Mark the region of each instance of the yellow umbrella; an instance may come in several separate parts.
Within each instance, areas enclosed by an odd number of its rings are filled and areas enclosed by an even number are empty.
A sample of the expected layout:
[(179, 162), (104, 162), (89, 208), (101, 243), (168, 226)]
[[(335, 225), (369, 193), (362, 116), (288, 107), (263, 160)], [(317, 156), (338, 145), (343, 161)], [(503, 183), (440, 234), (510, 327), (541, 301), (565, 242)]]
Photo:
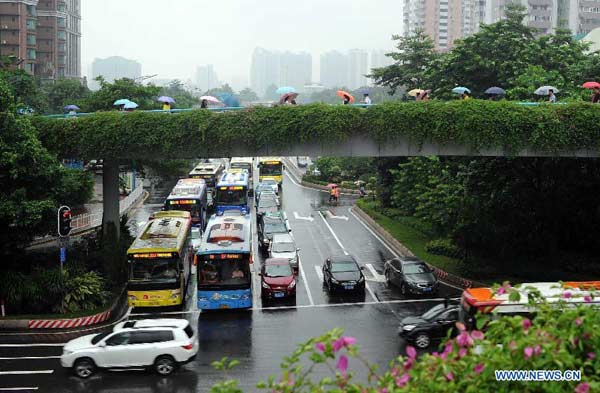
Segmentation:
[(419, 89), (414, 89), (408, 92), (408, 96), (415, 97), (423, 92), (425, 90)]

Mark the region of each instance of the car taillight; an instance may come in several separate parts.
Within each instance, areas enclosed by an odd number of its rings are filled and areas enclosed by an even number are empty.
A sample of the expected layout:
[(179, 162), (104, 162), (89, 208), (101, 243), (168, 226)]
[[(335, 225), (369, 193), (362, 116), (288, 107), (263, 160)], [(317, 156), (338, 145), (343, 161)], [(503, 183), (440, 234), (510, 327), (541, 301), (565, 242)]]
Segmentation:
[(188, 344), (181, 347), (187, 350), (191, 350), (193, 348), (193, 344), (191, 343)]

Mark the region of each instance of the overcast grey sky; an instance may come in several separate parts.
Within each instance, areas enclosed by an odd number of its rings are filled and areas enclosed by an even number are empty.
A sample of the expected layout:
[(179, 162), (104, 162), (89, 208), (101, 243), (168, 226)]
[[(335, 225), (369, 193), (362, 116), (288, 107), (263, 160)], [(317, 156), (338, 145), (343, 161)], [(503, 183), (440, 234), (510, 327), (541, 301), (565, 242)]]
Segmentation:
[(311, 52), (316, 66), (320, 53), (333, 49), (344, 50), (355, 48), (390, 50), (393, 46), (390, 35), (402, 33), (401, 0), (147, 0), (82, 0), (82, 70), (86, 76), (93, 59), (118, 55), (142, 62), (142, 74), (159, 74), (156, 78), (191, 78), (197, 65), (213, 64), (220, 79), (227, 81), (234, 77), (248, 77), (252, 51), (257, 46), (272, 49)]

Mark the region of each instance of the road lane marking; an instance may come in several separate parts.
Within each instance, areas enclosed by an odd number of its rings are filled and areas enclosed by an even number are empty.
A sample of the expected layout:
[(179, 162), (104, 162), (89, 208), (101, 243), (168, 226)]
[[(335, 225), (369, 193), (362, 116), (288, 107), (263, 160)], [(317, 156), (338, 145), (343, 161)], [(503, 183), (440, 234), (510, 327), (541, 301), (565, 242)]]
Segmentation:
[(61, 347), (65, 345), (62, 343), (28, 343), (30, 344), (24, 343), (20, 343), (18, 344), (0, 344), (0, 348), (5, 347), (9, 347), (7, 348), (14, 347), (46, 347), (59, 346)]
[(38, 374), (50, 374), (54, 373), (54, 370), (27, 370), (23, 371), (0, 371), (0, 375), (19, 375)]
[(366, 279), (365, 282), (365, 287), (371, 296), (375, 301), (376, 303), (380, 303), (379, 299), (377, 298), (367, 282), (366, 283)]
[(60, 359), (61, 356), (57, 356), (51, 355), (53, 356), (34, 356), (14, 357), (0, 357), (0, 360), (41, 360), (56, 359)]
[(314, 303), (310, 289), (309, 289), (306, 277), (300, 258), (299, 259), (299, 269), (302, 279), (303, 283), (307, 293), (309, 299), (310, 305), (314, 305)]
[(310, 216), (309, 217), (305, 217), (301, 216), (295, 211), (293, 212), (295, 219), (300, 220), (306, 220), (311, 222), (314, 221), (314, 218)]
[(325, 218), (322, 212), (320, 211), (319, 210), (319, 214), (323, 220), (325, 224), (331, 233), (338, 244), (342, 249), (342, 250), (345, 255), (349, 255), (349, 254), (346, 250), (337, 236)]
[(324, 278), (323, 276), (322, 267), (319, 265), (315, 265), (314, 267), (317, 275), (319, 279), (320, 282), (323, 282)]
[(329, 218), (340, 219), (348, 221), (350, 219), (347, 216), (343, 215), (339, 216), (334, 214), (331, 210), (327, 210), (326, 212)]
[(379, 282), (385, 282), (385, 276), (378, 273), (375, 269), (371, 263), (368, 263), (364, 264), (372, 275), (373, 275), (374, 279), (374, 281)]
[(0, 387), (0, 392), (3, 391), (35, 391), (39, 389), (39, 387), (16, 387), (4, 388)]
[[(362, 225), (382, 244), (397, 258), (398, 258), (402, 257), (386, 244), (385, 241), (370, 228), (352, 211), (352, 208), (348, 208), (349, 212), (353, 215), (358, 222)], [(446, 282), (443, 282), (444, 285), (454, 288), (458, 290), (463, 291), (463, 288), (458, 287)]]

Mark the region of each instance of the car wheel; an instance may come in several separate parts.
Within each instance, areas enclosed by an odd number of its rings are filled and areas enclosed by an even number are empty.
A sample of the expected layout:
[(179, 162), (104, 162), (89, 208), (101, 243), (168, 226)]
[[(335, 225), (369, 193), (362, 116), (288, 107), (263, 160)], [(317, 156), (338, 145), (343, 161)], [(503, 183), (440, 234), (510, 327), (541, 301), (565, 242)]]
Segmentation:
[(96, 368), (94, 363), (91, 359), (87, 358), (83, 358), (75, 361), (73, 371), (75, 375), (83, 379), (88, 378), (95, 373)]
[(171, 374), (176, 368), (176, 364), (174, 360), (171, 356), (160, 356), (155, 360), (154, 368), (157, 373), (162, 376), (167, 376)]
[(423, 349), (427, 348), (430, 344), (431, 341), (429, 337), (426, 333), (420, 333), (416, 336), (415, 340), (415, 344), (418, 348)]

